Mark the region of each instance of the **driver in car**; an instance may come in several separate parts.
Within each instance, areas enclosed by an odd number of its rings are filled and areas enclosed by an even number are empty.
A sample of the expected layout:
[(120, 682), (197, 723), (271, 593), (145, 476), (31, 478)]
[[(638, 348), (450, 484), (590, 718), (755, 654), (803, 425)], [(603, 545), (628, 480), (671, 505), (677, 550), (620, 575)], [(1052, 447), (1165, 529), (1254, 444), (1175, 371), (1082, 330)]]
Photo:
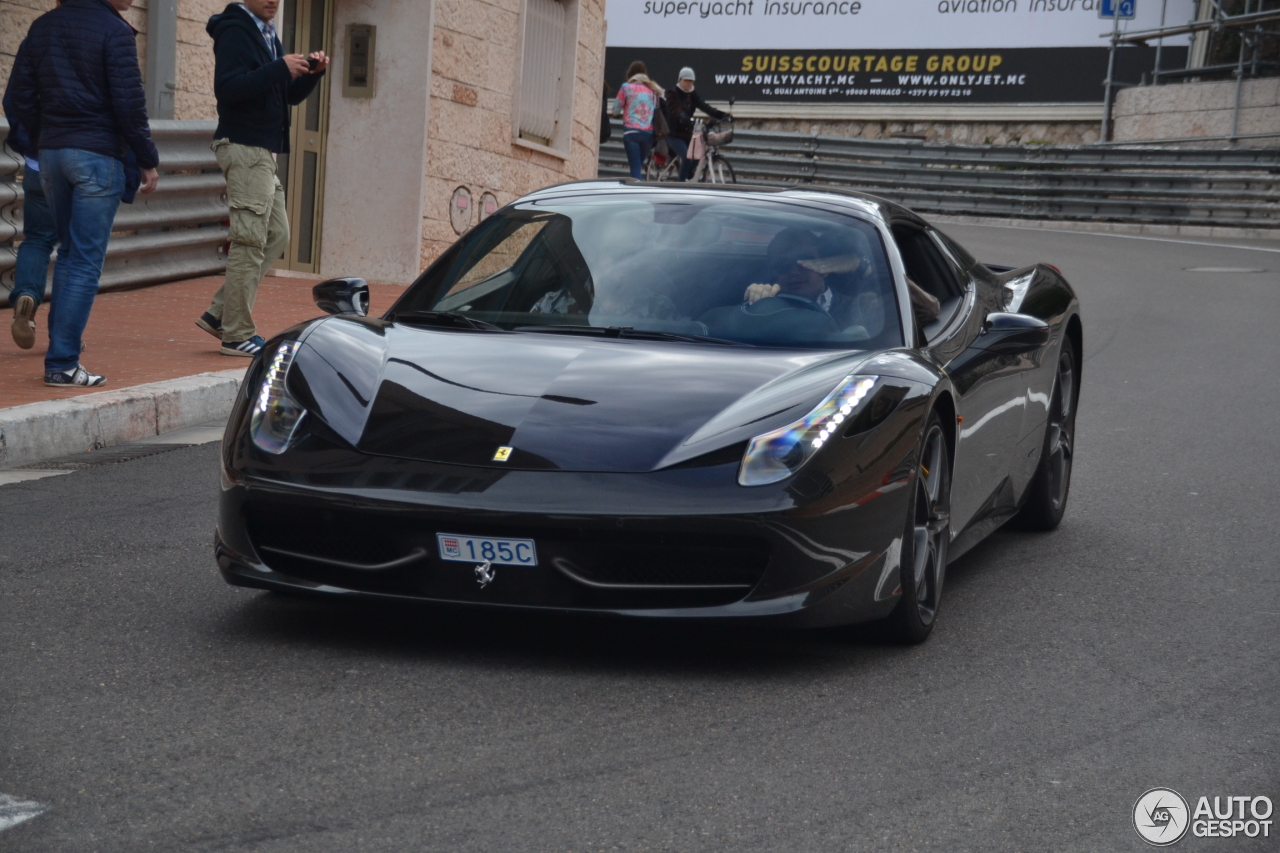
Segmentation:
[[(827, 276), (836, 273), (857, 273), (866, 263), (860, 255), (852, 253), (823, 257), (817, 237), (805, 229), (790, 227), (776, 234), (768, 246), (766, 269), (771, 273), (772, 283), (751, 283), (746, 290), (743, 297), (747, 304), (753, 304), (761, 299), (783, 295), (807, 300), (826, 313), (843, 329), (860, 326), (874, 334), (884, 324), (884, 308), (881, 298), (875, 292), (865, 291), (855, 297), (834, 291), (826, 283)], [(912, 308), (918, 323), (923, 327), (937, 318), (940, 308), (939, 301), (908, 278), (908, 286)]]

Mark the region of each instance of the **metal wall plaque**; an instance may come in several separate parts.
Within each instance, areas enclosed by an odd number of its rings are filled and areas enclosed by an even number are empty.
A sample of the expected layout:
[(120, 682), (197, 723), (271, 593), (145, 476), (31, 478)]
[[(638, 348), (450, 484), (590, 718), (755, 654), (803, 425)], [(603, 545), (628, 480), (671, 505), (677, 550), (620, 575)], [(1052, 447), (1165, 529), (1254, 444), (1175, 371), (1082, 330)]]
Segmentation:
[(374, 95), (375, 84), (376, 26), (364, 24), (348, 24), (346, 30), (346, 66), (343, 81), (343, 97), (370, 98)]

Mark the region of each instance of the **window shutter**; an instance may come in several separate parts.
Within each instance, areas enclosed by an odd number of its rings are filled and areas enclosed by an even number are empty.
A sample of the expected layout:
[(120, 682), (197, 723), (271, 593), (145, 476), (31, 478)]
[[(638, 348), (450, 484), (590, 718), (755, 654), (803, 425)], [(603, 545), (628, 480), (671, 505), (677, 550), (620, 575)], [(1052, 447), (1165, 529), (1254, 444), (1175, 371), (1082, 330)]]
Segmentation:
[(560, 84), (567, 16), (566, 5), (558, 0), (527, 0), (524, 38), (519, 127), (519, 136), (550, 147), (555, 138), (558, 119)]

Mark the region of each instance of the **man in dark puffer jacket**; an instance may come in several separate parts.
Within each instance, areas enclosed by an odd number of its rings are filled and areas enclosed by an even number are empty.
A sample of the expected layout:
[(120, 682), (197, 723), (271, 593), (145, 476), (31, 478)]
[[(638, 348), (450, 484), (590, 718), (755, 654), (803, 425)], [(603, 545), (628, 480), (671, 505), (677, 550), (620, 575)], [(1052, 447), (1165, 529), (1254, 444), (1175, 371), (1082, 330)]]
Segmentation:
[(320, 51), (311, 54), (311, 61), (299, 54), (284, 54), (273, 24), (279, 0), (248, 0), (228, 5), (224, 12), (211, 17), (205, 29), (214, 40), (215, 64), (214, 86), (219, 119), (212, 146), (227, 181), (230, 212), (229, 250), (226, 280), (196, 325), (222, 340), (222, 355), (253, 357), (265, 343), (257, 334), (251, 313), (258, 286), (263, 276), (288, 245), (289, 233), (283, 186), (276, 175), (275, 153), (287, 153), (290, 106), (299, 104), (311, 94), (328, 65), (328, 57)]
[(105, 377), (88, 373), (79, 363), (83, 333), (93, 306), (116, 210), (126, 187), (126, 160), (133, 159), (141, 170), (142, 192), (152, 192), (157, 182), (158, 153), (151, 139), (133, 29), (120, 14), (133, 0), (64, 0), (59, 7), (35, 20), (19, 49), (6, 94), (14, 115), (9, 117), (22, 126), (39, 151), (40, 180), (54, 216), (60, 243), (54, 277), (49, 322), (50, 345), (45, 358), (45, 384), (56, 386), (96, 386), (105, 384)]

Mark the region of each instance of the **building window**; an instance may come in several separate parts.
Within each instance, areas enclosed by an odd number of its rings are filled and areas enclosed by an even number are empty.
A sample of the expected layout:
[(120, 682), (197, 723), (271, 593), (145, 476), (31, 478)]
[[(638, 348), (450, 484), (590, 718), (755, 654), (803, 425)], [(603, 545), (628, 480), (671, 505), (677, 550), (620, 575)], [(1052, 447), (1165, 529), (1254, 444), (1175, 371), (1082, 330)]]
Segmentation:
[(515, 120), (516, 139), (567, 157), (571, 141), (573, 89), (577, 48), (577, 0), (526, 0), (523, 17), (522, 53)]

